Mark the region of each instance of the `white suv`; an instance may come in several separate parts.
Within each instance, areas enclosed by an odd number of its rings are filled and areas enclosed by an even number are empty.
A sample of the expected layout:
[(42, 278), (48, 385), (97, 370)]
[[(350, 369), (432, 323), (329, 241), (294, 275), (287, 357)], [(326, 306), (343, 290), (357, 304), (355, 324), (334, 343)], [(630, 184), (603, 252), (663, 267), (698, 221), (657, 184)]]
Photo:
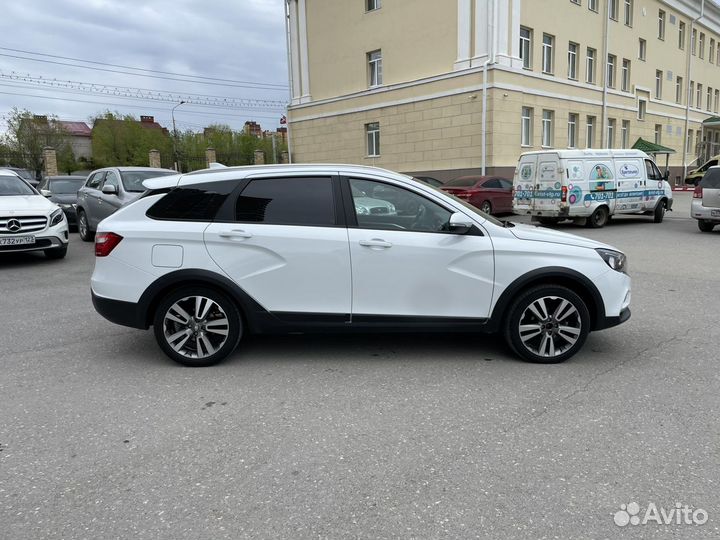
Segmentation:
[(48, 258), (58, 259), (66, 256), (68, 241), (68, 223), (63, 210), (40, 194), (24, 180), (12, 171), (0, 170), (0, 253), (24, 251), (43, 251)]
[[(502, 223), (458, 199), (407, 176), (380, 169), (345, 165), (288, 165), (215, 169), (145, 181), (146, 193), (99, 224), (96, 239), (96, 264), (92, 280), (92, 296), (96, 310), (112, 322), (145, 330), (152, 325), (160, 347), (175, 361), (192, 366), (206, 366), (222, 360), (236, 348), (243, 334), (277, 332), (434, 330), (503, 333), (513, 351), (530, 362), (553, 363), (567, 360), (581, 348), (589, 332), (620, 324), (629, 318), (630, 286), (625, 255), (609, 246), (575, 236), (533, 226)], [(388, 204), (361, 205), (358, 200), (371, 198)]]

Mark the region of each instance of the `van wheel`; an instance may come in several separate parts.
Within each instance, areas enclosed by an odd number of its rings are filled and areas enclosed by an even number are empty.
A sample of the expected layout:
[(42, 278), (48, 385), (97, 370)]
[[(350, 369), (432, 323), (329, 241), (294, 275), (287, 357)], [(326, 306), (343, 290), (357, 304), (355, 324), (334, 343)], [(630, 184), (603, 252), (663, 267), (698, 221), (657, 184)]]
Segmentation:
[(530, 289), (516, 299), (509, 310), (509, 314), (505, 322), (505, 337), (512, 350), (526, 361), (547, 364), (563, 362), (573, 356), (583, 346), (590, 329), (590, 316), (586, 304), (576, 293), (564, 287), (549, 285), (541, 285)]
[(207, 287), (185, 287), (171, 293), (163, 299), (156, 310), (153, 323), (156, 340), (163, 351), (172, 359), (181, 364), (192, 367), (205, 367), (218, 363), (233, 352), (240, 340), (243, 328), (241, 316), (235, 303), (223, 294)]
[(590, 228), (602, 228), (608, 223), (609, 219), (609, 212), (607, 206), (601, 206), (596, 209), (588, 219), (585, 225)]
[(700, 231), (705, 232), (712, 232), (714, 228), (715, 224), (712, 222), (704, 220), (698, 220), (698, 226)]
[(654, 223), (662, 223), (666, 210), (666, 205), (665, 201), (660, 201), (656, 206), (653, 215), (653, 219)]

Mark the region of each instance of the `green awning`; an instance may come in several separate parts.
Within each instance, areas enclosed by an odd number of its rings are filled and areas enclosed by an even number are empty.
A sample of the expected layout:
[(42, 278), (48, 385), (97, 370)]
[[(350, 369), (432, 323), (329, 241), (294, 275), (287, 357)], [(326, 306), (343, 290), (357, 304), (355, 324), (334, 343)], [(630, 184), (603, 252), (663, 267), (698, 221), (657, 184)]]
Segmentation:
[(713, 116), (704, 120), (702, 123), (705, 126), (720, 126), (720, 116)]
[(637, 149), (642, 151), (648, 154), (674, 154), (675, 150), (664, 146), (647, 141), (639, 137), (632, 147), (632, 149)]

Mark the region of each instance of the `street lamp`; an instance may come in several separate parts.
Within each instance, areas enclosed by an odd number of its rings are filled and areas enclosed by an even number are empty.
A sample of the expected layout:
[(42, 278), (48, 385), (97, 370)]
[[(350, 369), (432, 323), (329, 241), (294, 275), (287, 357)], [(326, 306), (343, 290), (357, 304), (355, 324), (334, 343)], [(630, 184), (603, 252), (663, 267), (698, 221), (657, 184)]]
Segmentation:
[(174, 115), (175, 109), (181, 105), (187, 102), (182, 100), (171, 109), (171, 113), (173, 128), (173, 147), (174, 167), (177, 172), (178, 170), (178, 158), (176, 145), (177, 137), (177, 132)]

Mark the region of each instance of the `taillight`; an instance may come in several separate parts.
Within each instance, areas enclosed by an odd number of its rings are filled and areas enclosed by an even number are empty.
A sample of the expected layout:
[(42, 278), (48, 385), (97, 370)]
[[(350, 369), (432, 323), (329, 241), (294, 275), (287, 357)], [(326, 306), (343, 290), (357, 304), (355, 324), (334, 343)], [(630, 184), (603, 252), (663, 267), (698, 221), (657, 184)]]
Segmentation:
[(561, 202), (566, 202), (567, 200), (568, 189), (567, 186), (562, 186), (561, 191)]
[(106, 233), (97, 233), (95, 240), (95, 253), (96, 257), (103, 257), (108, 256), (124, 237), (112, 232)]
[(693, 198), (703, 199), (703, 188), (699, 185), (695, 187), (693, 194)]

